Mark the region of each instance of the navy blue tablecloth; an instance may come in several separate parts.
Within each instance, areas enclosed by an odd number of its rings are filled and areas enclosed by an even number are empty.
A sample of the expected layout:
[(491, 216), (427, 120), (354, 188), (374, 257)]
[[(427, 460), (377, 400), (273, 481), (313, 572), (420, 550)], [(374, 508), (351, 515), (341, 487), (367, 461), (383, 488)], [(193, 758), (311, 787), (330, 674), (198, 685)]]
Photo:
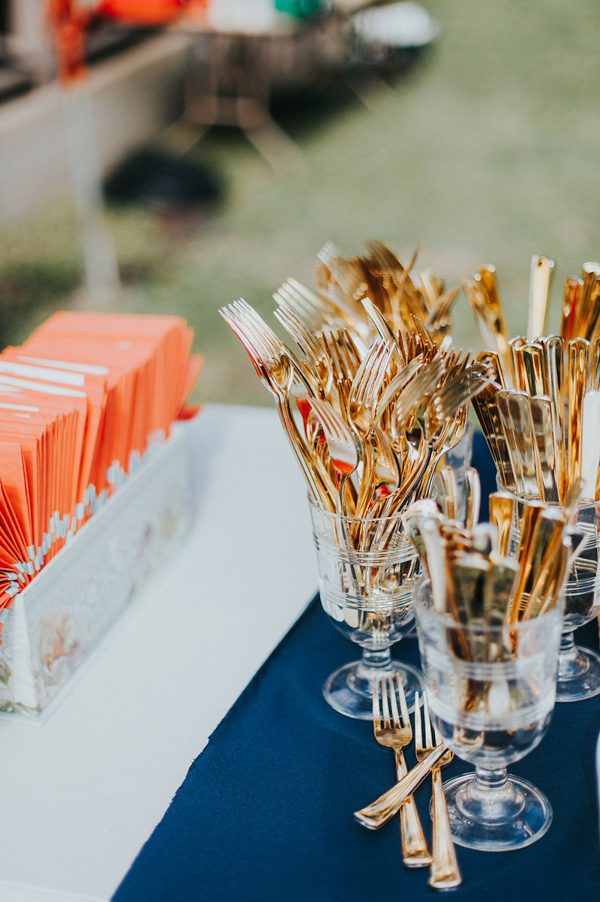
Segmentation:
[[(393, 757), (374, 743), (370, 724), (347, 719), (330, 709), (321, 696), (321, 685), (330, 672), (351, 658), (353, 647), (333, 629), (315, 599), (244, 691), (194, 763), (160, 824), (142, 849), (114, 898), (119, 902), (308, 902), (431, 900), (426, 870), (409, 870), (401, 866), (398, 819), (375, 833), (362, 829), (351, 815), (394, 781)], [(485, 854), (457, 848), (465, 884), (450, 895), (459, 902), (502, 902), (549, 900), (596, 902), (600, 899), (600, 852), (594, 760), (596, 739), (600, 728), (600, 697), (584, 703), (557, 705), (548, 733), (540, 746), (511, 770), (533, 782), (550, 797), (555, 821), (546, 836), (529, 848), (513, 853)], [(475, 457), (482, 474), (485, 492), (492, 490), (490, 463), (477, 443)], [(417, 640), (407, 639), (396, 648), (397, 656), (411, 663), (418, 663)], [(416, 794), (425, 828), (429, 831), (428, 791), (424, 787)], [(576, 636), (598, 647), (595, 622)], [(457, 760), (443, 770), (447, 778), (468, 769)]]

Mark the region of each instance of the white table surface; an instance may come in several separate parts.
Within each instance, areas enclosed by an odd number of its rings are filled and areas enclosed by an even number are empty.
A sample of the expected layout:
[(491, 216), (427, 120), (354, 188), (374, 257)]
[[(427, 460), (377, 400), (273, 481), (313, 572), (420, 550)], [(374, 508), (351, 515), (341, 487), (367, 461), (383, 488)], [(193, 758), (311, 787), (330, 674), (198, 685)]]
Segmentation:
[(196, 481), (197, 519), (185, 544), (164, 571), (150, 583), (111, 632), (44, 725), (0, 720), (0, 902), (49, 902), (109, 899), (140, 849), (164, 813), (194, 758), (202, 751), (210, 735), (249, 680), (305, 607), (316, 587), (316, 571), (304, 485), (272, 409), (210, 405), (190, 431)]

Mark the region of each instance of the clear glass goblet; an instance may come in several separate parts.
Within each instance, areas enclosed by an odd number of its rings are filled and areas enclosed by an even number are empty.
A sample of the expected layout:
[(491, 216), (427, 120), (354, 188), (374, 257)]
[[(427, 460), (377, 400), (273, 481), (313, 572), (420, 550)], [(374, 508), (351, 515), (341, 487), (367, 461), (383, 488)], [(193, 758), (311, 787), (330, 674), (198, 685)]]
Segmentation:
[(562, 702), (579, 701), (594, 697), (600, 693), (600, 655), (594, 650), (577, 646), (574, 639), (574, 631), (600, 614), (600, 573), (599, 569), (600, 529), (600, 503), (581, 503), (578, 510), (577, 527), (586, 534), (586, 542), (572, 564), (566, 585), (563, 627), (558, 668), (557, 701)]
[(421, 658), (430, 712), (439, 737), (460, 758), (475, 765), (475, 771), (447, 781), (444, 787), (453, 839), (460, 845), (486, 851), (503, 851), (521, 848), (534, 842), (546, 832), (552, 820), (552, 809), (545, 795), (528, 781), (507, 773), (507, 766), (523, 758), (539, 744), (549, 723), (554, 706), (562, 610), (559, 604), (545, 614), (510, 626), (460, 625), (448, 615), (441, 615), (434, 610), (428, 585), (424, 580), (416, 593), (415, 606)]
[(415, 691), (422, 691), (421, 675), (417, 669), (392, 658), (391, 647), (407, 634), (414, 617), (412, 595), (419, 567), (414, 549), (407, 540), (399, 515), (385, 518), (360, 519), (329, 513), (309, 501), (317, 556), (320, 596), (323, 609), (338, 630), (362, 648), (362, 659), (342, 667), (329, 676), (323, 687), (324, 697), (335, 710), (350, 717), (367, 720), (372, 719), (372, 682), (398, 674), (403, 683), (409, 709), (414, 705)]
[[(576, 646), (573, 632), (600, 614), (600, 573), (599, 569), (600, 549), (600, 503), (582, 502), (578, 508), (576, 528), (585, 539), (571, 565), (565, 591), (564, 613), (558, 669), (556, 698), (558, 702), (575, 702), (594, 697), (600, 693), (600, 655), (594, 650)], [(517, 496), (517, 518), (521, 520), (524, 501)], [(516, 547), (516, 537), (512, 544)]]

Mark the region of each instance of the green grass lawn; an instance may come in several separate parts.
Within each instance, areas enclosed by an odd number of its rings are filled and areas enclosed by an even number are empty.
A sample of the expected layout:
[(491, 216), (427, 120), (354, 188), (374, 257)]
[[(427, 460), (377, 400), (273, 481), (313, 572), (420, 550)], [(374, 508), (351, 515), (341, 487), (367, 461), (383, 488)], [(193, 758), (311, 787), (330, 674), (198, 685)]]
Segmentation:
[[(423, 247), (422, 260), (454, 284), (485, 262), (496, 263), (512, 334), (525, 328), (530, 255), (542, 252), (558, 260), (558, 279), (579, 271), (581, 263), (600, 255), (600, 118), (597, 110), (600, 63), (596, 38), (600, 21), (599, 0), (539, 0), (533, 3), (426, 0), (444, 28), (437, 45), (410, 74), (389, 90), (374, 91), (369, 110), (347, 89), (337, 89), (336, 103), (319, 103), (315, 110), (285, 111), (282, 121), (306, 154), (306, 170), (292, 175), (276, 175), (238, 134), (214, 132), (198, 144), (193, 154), (220, 167), (227, 186), (227, 203), (201, 228), (187, 236), (167, 234), (153, 217), (143, 213), (110, 213), (110, 220), (129, 291), (122, 302), (128, 309), (181, 313), (197, 328), (197, 345), (208, 358), (200, 395), (209, 400), (269, 403), (243, 353), (216, 313), (219, 306), (240, 295), (268, 314), (273, 308), (271, 293), (289, 274), (310, 281), (317, 251), (328, 238), (350, 253), (359, 250), (362, 238), (386, 239), (407, 256), (417, 242)], [(66, 199), (3, 231), (0, 265), (0, 338), (7, 343), (18, 340), (53, 309), (67, 305), (80, 280), (76, 225)], [(464, 297), (456, 307), (456, 343), (476, 347), (479, 340)], [(550, 326), (558, 326), (558, 290)]]

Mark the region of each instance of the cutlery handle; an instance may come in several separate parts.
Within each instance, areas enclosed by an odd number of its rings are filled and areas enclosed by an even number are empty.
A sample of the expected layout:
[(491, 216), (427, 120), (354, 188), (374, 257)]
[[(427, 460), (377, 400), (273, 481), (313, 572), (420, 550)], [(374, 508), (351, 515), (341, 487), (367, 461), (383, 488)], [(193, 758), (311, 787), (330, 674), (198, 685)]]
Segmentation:
[(442, 890), (450, 889), (458, 886), (462, 883), (462, 879), (455, 853), (450, 827), (440, 768), (435, 766), (432, 773), (432, 805), (433, 839), (432, 845), (433, 857), (428, 883), (432, 888)]
[(440, 745), (429, 754), (426, 758), (413, 768), (398, 782), (384, 793), (373, 803), (360, 810), (354, 812), (354, 817), (360, 824), (368, 829), (378, 829), (390, 820), (399, 811), (402, 804), (416, 789), (423, 781), (437, 762), (447, 750), (444, 745)]
[(294, 453), (309, 485), (312, 499), (331, 512), (335, 511), (335, 504), (332, 498), (334, 493), (330, 492), (324, 483), (320, 473), (316, 472), (311, 465), (305, 445), (293, 417), (288, 399), (276, 398), (277, 409), (281, 423), (290, 443)]
[[(427, 844), (414, 798), (411, 794), (402, 805), (400, 812), (400, 825), (403, 863), (408, 867), (423, 867), (431, 864), (432, 858), (427, 846)], [(401, 779), (408, 773), (402, 749), (396, 749), (395, 754), (397, 779)]]

